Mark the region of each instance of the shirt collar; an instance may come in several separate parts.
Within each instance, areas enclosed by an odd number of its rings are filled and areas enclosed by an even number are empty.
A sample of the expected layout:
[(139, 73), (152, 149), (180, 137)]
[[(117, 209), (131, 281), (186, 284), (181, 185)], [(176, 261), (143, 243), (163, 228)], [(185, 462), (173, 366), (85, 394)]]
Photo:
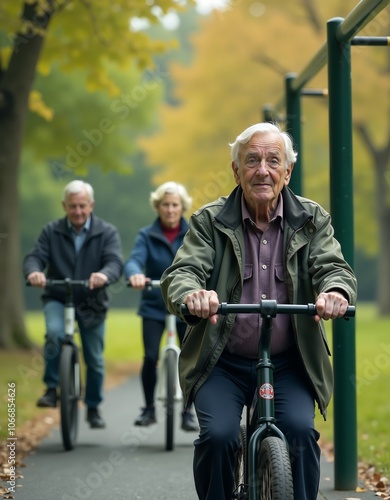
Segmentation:
[[(275, 221), (279, 216), (280, 220), (280, 226), (282, 230), (283, 228), (283, 198), (280, 193), (279, 195), (277, 205), (274, 215), (271, 220), (270, 222), (271, 222)], [(247, 221), (254, 224), (252, 220), (244, 198), (244, 193), (242, 193), (241, 200), (242, 216), (242, 220), (245, 227), (245, 222)]]
[(87, 232), (90, 230), (91, 222), (91, 217), (89, 216), (85, 223), (82, 227), (80, 231), (80, 232), (77, 233), (77, 232), (74, 227), (71, 223), (67, 217), (67, 226), (70, 231), (74, 231), (75, 233), (80, 234), (82, 232)]

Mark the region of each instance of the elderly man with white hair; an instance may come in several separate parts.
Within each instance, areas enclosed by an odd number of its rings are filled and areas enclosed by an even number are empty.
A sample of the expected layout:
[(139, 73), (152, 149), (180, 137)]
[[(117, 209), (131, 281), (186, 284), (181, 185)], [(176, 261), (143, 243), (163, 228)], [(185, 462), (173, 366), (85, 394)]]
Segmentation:
[(88, 280), (88, 288), (77, 287), (74, 292), (74, 301), (86, 368), (86, 386), (84, 402), (87, 408), (87, 420), (92, 428), (105, 428), (105, 423), (98, 408), (103, 398), (104, 362), (103, 356), (106, 312), (109, 306), (108, 295), (104, 285), (113, 283), (120, 278), (123, 268), (120, 237), (116, 227), (93, 214), (94, 204), (94, 192), (91, 185), (80, 180), (74, 180), (65, 187), (62, 202), (65, 213), (64, 217), (49, 223), (44, 227), (32, 250), (24, 259), (23, 274), (31, 285), (44, 288), (42, 297), (46, 328), (46, 333), (44, 350), (45, 366), (43, 379), (47, 389), (38, 402), (37, 407), (57, 407), (57, 389), (59, 378), (59, 360), (61, 341), (64, 335), (64, 314), (65, 290), (58, 287), (45, 287), (47, 279), (63, 279)]

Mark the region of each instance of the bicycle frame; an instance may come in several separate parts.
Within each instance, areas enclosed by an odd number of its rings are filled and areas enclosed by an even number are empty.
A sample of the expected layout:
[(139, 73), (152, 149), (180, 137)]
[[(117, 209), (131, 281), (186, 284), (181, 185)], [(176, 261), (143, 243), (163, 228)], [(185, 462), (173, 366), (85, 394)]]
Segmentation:
[[(270, 342), (272, 334), (272, 322), (276, 315), (281, 313), (288, 314), (305, 314), (311, 316), (316, 315), (316, 308), (314, 304), (301, 305), (287, 304), (279, 304), (274, 300), (263, 300), (258, 304), (234, 304), (220, 303), (217, 313), (223, 315), (233, 313), (253, 313), (260, 314), (262, 318), (261, 334), (258, 351), (258, 362), (256, 366), (257, 374), (257, 390), (251, 408), (247, 408), (246, 427), (249, 439), (247, 454), (244, 460), (247, 465), (245, 483), (248, 487), (248, 497), (245, 492), (243, 498), (253, 500), (257, 498), (257, 456), (263, 440), (268, 437), (275, 437), (281, 439), (288, 451), (288, 443), (283, 433), (276, 425), (274, 406), (273, 371), (273, 366), (270, 355)], [(345, 320), (355, 315), (355, 307), (349, 306), (344, 316)], [(188, 307), (182, 304), (182, 310), (183, 314), (189, 314)]]
[[(270, 358), (270, 343), (272, 332), (272, 317), (269, 315), (262, 314), (262, 327), (261, 340), (259, 343), (258, 363), (256, 367), (257, 371), (257, 390), (252, 407), (247, 416), (247, 430), (249, 433), (249, 440), (247, 461), (248, 465), (248, 487), (249, 499), (256, 498), (256, 454), (260, 447), (262, 440), (270, 436), (274, 436), (280, 438), (284, 443), (288, 451), (288, 443), (284, 435), (276, 425), (274, 406), (273, 365)], [(252, 434), (249, 430), (255, 428)], [(255, 421), (254, 426), (251, 423)]]
[[(160, 355), (160, 359), (158, 369), (158, 375), (156, 393), (157, 399), (161, 401), (165, 401), (167, 396), (166, 393), (166, 379), (167, 377), (165, 360), (169, 351), (173, 351), (175, 358), (175, 364), (177, 367), (180, 353), (180, 349), (177, 342), (176, 316), (168, 313), (166, 315), (165, 328), (167, 341), (165, 345), (161, 350)], [(181, 401), (183, 397), (179, 381), (178, 368), (175, 374), (175, 385), (174, 401)], [(150, 289), (160, 288), (160, 280), (151, 280), (146, 283), (145, 288)]]
[(61, 343), (61, 350), (59, 362), (60, 411), (61, 432), (64, 449), (69, 450), (73, 449), (76, 441), (78, 422), (78, 403), (81, 397), (81, 380), (79, 358), (79, 350), (77, 345), (74, 340), (75, 330), (75, 307), (73, 301), (73, 286), (88, 286), (88, 280), (71, 280), (70, 278), (63, 279), (46, 279), (46, 287), (57, 286), (64, 287), (66, 294), (64, 306), (64, 337)]
[[(176, 317), (171, 314), (167, 314), (166, 319), (166, 329), (167, 341), (166, 345), (162, 348), (160, 356), (160, 363), (158, 371), (157, 399), (161, 400), (165, 400), (166, 396), (166, 386), (165, 381), (167, 376), (165, 363), (163, 362), (169, 350), (172, 350), (175, 354), (176, 365), (178, 365), (178, 361), (180, 352), (180, 349), (177, 344), (176, 321)], [(175, 401), (181, 401), (183, 398), (182, 392), (180, 387), (178, 371), (177, 369), (175, 374), (176, 380), (174, 397)]]
[[(61, 344), (67, 344), (72, 345), (75, 355), (74, 373), (75, 381), (75, 387), (77, 390), (76, 396), (79, 400), (81, 396), (81, 389), (80, 368), (78, 352), (78, 347), (74, 341), (75, 331), (75, 309), (73, 301), (73, 288), (70, 280), (65, 280), (66, 300), (64, 310), (65, 336)], [(55, 284), (55, 280), (51, 280), (48, 284), (50, 286)], [(83, 281), (79, 284), (86, 286), (87, 282)]]

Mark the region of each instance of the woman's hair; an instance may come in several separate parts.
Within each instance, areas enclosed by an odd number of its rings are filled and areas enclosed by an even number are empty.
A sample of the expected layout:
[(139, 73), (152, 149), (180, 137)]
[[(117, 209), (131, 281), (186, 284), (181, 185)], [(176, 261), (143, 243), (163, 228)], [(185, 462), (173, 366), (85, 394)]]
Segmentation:
[(65, 186), (63, 193), (63, 200), (61, 201), (66, 201), (69, 195), (74, 194), (82, 193), (83, 192), (87, 193), (88, 198), (90, 203), (94, 201), (94, 191), (91, 185), (83, 181), (79, 180), (74, 180)]
[(192, 203), (192, 198), (188, 194), (186, 188), (182, 185), (175, 182), (169, 181), (159, 186), (155, 191), (151, 192), (150, 197), (150, 204), (156, 211), (165, 194), (179, 194), (183, 207), (183, 212), (187, 211), (190, 207)]
[(294, 152), (292, 138), (287, 132), (282, 131), (278, 124), (274, 124), (267, 122), (255, 124), (249, 127), (236, 137), (235, 142), (230, 143), (232, 160), (239, 166), (239, 154), (241, 146), (249, 141), (255, 133), (263, 134), (270, 133), (277, 133), (282, 139), (285, 147), (286, 159), (286, 168), (292, 163), (296, 162), (298, 152)]

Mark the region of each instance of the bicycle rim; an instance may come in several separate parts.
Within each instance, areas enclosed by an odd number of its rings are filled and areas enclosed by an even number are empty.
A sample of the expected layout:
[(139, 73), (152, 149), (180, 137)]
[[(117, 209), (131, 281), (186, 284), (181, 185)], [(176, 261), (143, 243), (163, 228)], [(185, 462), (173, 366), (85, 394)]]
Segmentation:
[(234, 476), (233, 499), (248, 499), (247, 470), (247, 430), (245, 425), (240, 425), (240, 446), (236, 454), (236, 460)]
[(60, 400), (61, 430), (64, 449), (69, 450), (73, 449), (76, 441), (78, 426), (78, 411), (79, 387), (76, 387), (76, 380), (80, 378), (75, 376), (75, 371), (78, 367), (76, 347), (71, 345), (66, 344), (62, 346), (60, 361)]
[(167, 385), (166, 416), (166, 450), (169, 451), (173, 450), (174, 444), (174, 401), (175, 387), (176, 379), (175, 381), (176, 367), (176, 359), (175, 352), (169, 349), (167, 352), (166, 361), (166, 381)]
[(256, 500), (294, 500), (292, 475), (289, 454), (283, 441), (279, 438), (273, 436), (264, 439), (261, 444), (258, 459), (258, 479), (256, 482)]

